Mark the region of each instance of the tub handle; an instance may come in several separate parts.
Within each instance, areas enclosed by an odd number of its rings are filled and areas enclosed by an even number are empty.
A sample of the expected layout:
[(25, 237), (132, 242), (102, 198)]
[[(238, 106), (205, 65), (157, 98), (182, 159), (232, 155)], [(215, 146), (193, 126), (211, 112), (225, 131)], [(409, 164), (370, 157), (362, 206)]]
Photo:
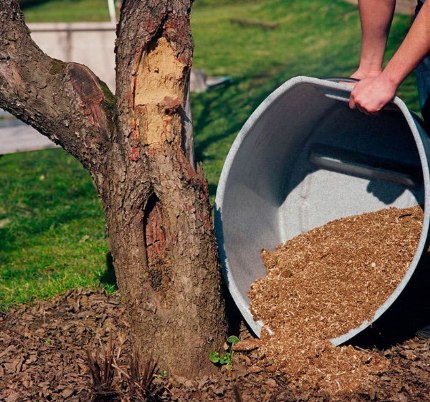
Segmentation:
[(417, 166), (392, 161), (373, 155), (368, 155), (345, 149), (337, 148), (320, 144), (316, 144), (310, 148), (309, 157), (309, 161), (314, 165), (320, 168), (341, 173), (365, 178), (371, 180), (381, 180), (398, 184), (410, 188), (417, 187), (421, 180), (420, 168)]
[[(340, 89), (331, 91), (326, 89), (324, 91), (324, 95), (328, 98), (347, 103), (349, 103), (349, 96), (345, 96), (339, 94), (339, 91), (346, 92), (349, 94), (350, 90), (348, 89)], [(351, 83), (356, 83), (360, 81), (360, 80), (353, 78), (347, 77), (349, 78), (341, 77), (331, 77), (327, 78), (324, 78), (324, 80), (332, 82), (342, 82), (340, 81)], [(384, 107), (383, 111), (398, 111), (398, 108), (391, 102)]]
[(327, 77), (329, 78), (324, 78), (324, 80), (334, 82), (343, 82), (354, 83), (359, 82), (359, 80), (355, 78), (347, 77)]

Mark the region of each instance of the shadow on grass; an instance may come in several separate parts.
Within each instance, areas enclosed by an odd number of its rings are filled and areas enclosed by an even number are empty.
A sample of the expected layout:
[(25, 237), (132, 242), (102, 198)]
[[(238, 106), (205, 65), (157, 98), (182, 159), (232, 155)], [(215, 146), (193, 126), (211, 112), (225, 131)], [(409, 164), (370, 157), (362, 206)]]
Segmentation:
[(226, 116), (233, 116), (235, 105), (239, 100), (241, 94), (238, 90), (239, 82), (236, 82), (228, 86), (220, 87), (213, 89), (208, 92), (196, 96), (197, 100), (193, 103), (198, 107), (198, 112), (193, 114), (193, 124), (195, 136), (195, 151), (196, 159), (203, 162), (209, 158), (204, 153), (210, 145), (222, 140), (226, 137), (238, 131), (242, 124), (234, 119), (227, 121), (226, 130), (219, 130), (208, 132), (208, 126), (219, 121), (224, 121)]
[[(193, 96), (193, 123), (195, 138), (195, 150), (196, 160), (206, 163), (205, 169), (217, 169), (216, 176), (220, 174), (219, 162), (224, 160), (235, 137), (251, 114), (269, 94), (289, 78), (286, 73), (284, 64), (280, 63), (269, 70), (255, 75), (238, 78), (234, 78), (231, 84), (214, 88), (207, 92)], [(209, 196), (214, 196), (216, 192), (216, 184), (209, 183)], [(219, 167), (208, 167), (213, 162)]]
[(209, 182), (208, 186), (209, 196), (212, 197), (213, 195), (213, 198), (216, 194), (217, 189), (217, 185), (213, 184), (210, 184)]
[(19, 3), (21, 7), (21, 9), (25, 10), (30, 9), (34, 7), (36, 7), (44, 3), (46, 3), (50, 1), (51, 0), (19, 0)]
[(105, 287), (109, 288), (111, 290), (118, 290), (117, 278), (116, 277), (114, 268), (113, 259), (111, 252), (106, 253), (106, 270), (99, 276), (99, 280), (101, 284)]

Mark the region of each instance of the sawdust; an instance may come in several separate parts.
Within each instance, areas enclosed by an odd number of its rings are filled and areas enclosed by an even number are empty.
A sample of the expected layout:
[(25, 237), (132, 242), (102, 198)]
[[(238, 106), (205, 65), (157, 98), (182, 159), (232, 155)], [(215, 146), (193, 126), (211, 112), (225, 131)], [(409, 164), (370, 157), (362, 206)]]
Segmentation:
[(304, 387), (317, 387), (333, 394), (341, 391), (351, 392), (368, 387), (373, 375), (387, 369), (388, 361), (375, 352), (356, 349), (350, 346), (334, 347), (329, 340), (344, 334), (373, 317), (376, 311), (397, 287), (404, 276), (414, 256), (421, 232), (423, 215), (422, 208), (416, 207), (404, 209), (390, 208), (379, 211), (336, 220), (298, 236), (279, 246), (272, 252), (263, 249), (262, 256), (267, 269), (267, 276), (255, 282), (250, 289), (251, 310), (255, 318), (261, 320), (274, 332), (273, 336), (263, 335), (261, 350), (280, 369)]

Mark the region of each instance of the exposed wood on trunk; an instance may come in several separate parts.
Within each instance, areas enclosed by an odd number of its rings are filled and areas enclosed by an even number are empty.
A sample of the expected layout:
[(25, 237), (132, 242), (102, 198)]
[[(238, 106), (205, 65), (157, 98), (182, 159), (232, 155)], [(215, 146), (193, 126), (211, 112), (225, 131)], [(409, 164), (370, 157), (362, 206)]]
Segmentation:
[(147, 252), (147, 265), (149, 269), (156, 265), (157, 258), (162, 252), (166, 246), (165, 226), (162, 208), (161, 209), (160, 201), (157, 196), (154, 194), (149, 197), (146, 207), (145, 206), (143, 227), (145, 240), (145, 245)]
[(174, 50), (164, 37), (161, 37), (155, 41), (151, 42), (147, 49), (143, 54), (138, 66), (135, 83), (134, 106), (137, 118), (136, 127), (136, 137), (145, 145), (150, 146), (159, 144), (165, 141), (172, 142), (174, 138), (163, 138), (164, 135), (173, 135), (170, 125), (174, 114), (182, 107), (184, 87), (184, 71), (187, 66), (184, 63), (177, 59)]

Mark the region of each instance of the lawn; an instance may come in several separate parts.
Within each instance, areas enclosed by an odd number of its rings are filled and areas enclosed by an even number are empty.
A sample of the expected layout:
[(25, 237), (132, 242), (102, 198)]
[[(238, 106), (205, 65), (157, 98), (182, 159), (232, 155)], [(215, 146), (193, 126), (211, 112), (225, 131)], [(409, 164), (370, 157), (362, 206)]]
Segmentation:
[[(360, 27), (356, 8), (339, 0), (265, 0), (235, 1), (195, 0), (192, 16), (192, 26), (195, 43), (194, 66), (214, 75), (229, 75), (234, 79), (231, 85), (192, 97), (197, 158), (202, 161), (213, 200), (224, 159), (237, 133), (250, 114), (267, 95), (285, 80), (297, 75), (306, 75), (318, 77), (346, 76), (353, 71), (358, 60)], [(0, 178), (2, 185), (0, 192), (0, 308), (38, 298), (46, 298), (70, 288), (81, 286), (104, 286), (114, 289), (108, 261), (108, 250), (102, 212), (89, 176), (75, 160), (59, 149), (21, 154), (7, 155), (0, 158)], [(26, 19), (31, 22), (40, 21), (107, 20), (107, 9), (105, 0), (37, 0), (38, 5), (25, 9)], [(387, 54), (392, 54), (404, 35), (409, 23), (408, 16), (395, 17)], [(410, 77), (403, 85), (399, 93), (413, 111), (417, 109), (414, 77)]]
[(23, 0), (23, 6), (27, 22), (62, 22), (85, 21), (109, 21), (109, 13), (107, 5), (107, 0)]
[(55, 149), (46, 151), (7, 155), (0, 158), (0, 178), (2, 185), (0, 204), (0, 306), (4, 308), (13, 303), (25, 302), (34, 298), (45, 298), (77, 286), (93, 286), (101, 280), (109, 287), (111, 283), (106, 279), (106, 257), (108, 252), (104, 229), (103, 215), (91, 181), (86, 173), (77, 161), (62, 150)]

